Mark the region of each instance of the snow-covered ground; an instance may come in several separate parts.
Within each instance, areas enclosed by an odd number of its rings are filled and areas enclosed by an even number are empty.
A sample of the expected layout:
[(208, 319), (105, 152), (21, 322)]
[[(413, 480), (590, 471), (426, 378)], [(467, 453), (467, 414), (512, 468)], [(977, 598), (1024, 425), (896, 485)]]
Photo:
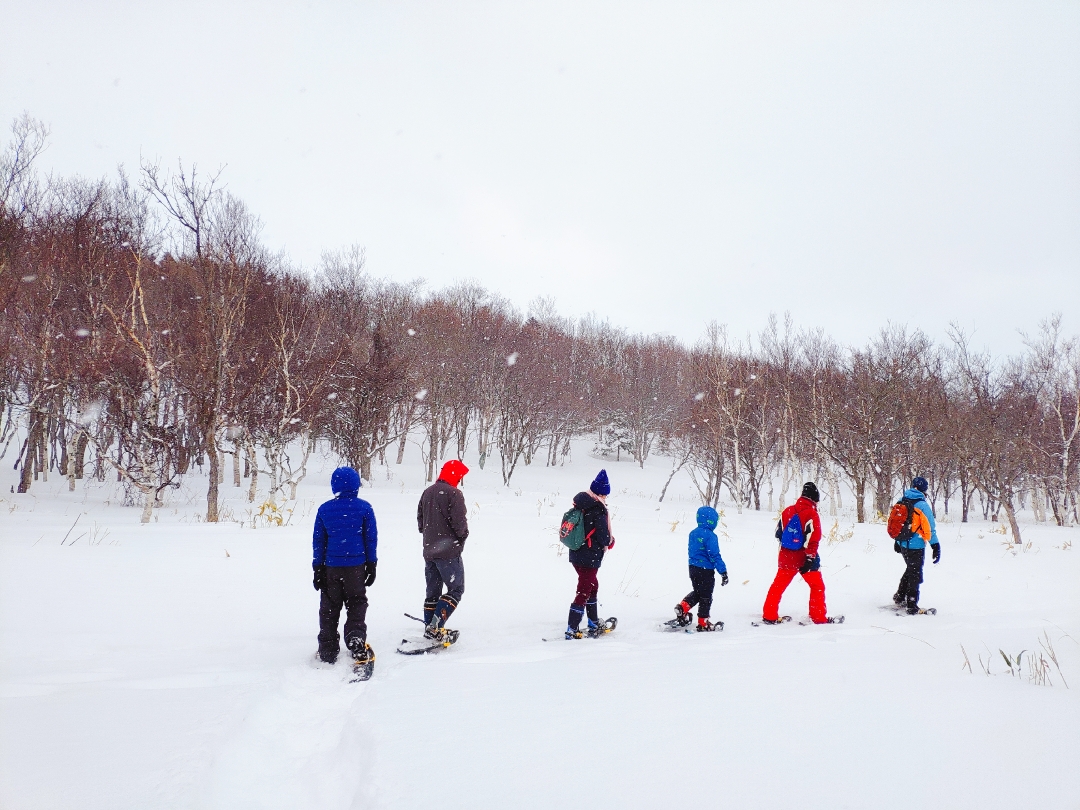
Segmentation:
[[(421, 611), (424, 579), (414, 509), (423, 484), (419, 463), (381, 468), (361, 494), (374, 505), (380, 526), (380, 564), (367, 621), (378, 664), (372, 681), (349, 685), (347, 665), (313, 667), (318, 595), (311, 587), (310, 529), (337, 459), (316, 459), (286, 525), (251, 528), (250, 506), (226, 483), (229, 510), (241, 523), (203, 524), (205, 480), (193, 475), (150, 525), (138, 525), (139, 509), (121, 506), (113, 484), (91, 484), (72, 493), (56, 476), (24, 495), (7, 494), (15, 476), (8, 466), (0, 485), (0, 805), (4, 810), (156, 808), (699, 808), (1080, 808), (1080, 548), (1080, 530), (1022, 524), (1030, 546), (1014, 553), (994, 524), (940, 521), (943, 562), (927, 567), (922, 604), (939, 608), (937, 617), (898, 617), (884, 610), (903, 567), (880, 523), (858, 526), (841, 514), (835, 534), (848, 538), (821, 547), (829, 611), (847, 616), (844, 625), (752, 627), (775, 569), (774, 513), (725, 510), (721, 545), (732, 583), (717, 590), (713, 615), (727, 623), (723, 634), (664, 634), (656, 629), (688, 589), (685, 543), (698, 503), (686, 478), (677, 477), (663, 505), (656, 500), (669, 468), (663, 457), (639, 467), (590, 459), (583, 444), (565, 468), (522, 467), (507, 490), (495, 469), (474, 470), (464, 483), (472, 533), (466, 548), (466, 594), (451, 624), (462, 631), (458, 645), (438, 655), (407, 659), (392, 652), (402, 637), (420, 628), (401, 614)], [(599, 573), (602, 614), (619, 617), (617, 632), (600, 640), (557, 641), (574, 589), (574, 574), (556, 540), (558, 518), (601, 465), (611, 474), (616, 545)], [(1043, 641), (1057, 651), (1048, 686), (1030, 682), (1027, 660)], [(808, 589), (798, 578), (785, 596), (782, 611), (805, 617)], [(1020, 676), (1010, 676), (1001, 652), (1025, 651)]]

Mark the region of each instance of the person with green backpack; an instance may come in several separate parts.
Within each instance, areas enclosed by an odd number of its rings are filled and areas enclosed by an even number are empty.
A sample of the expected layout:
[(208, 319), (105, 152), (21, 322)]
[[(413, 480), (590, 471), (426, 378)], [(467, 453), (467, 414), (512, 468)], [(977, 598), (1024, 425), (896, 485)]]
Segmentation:
[(580, 629), (581, 618), (586, 614), (588, 618), (588, 636), (596, 637), (614, 628), (615, 619), (599, 620), (597, 599), (598, 585), (597, 576), (605, 551), (614, 547), (609, 514), (606, 507), (606, 500), (611, 491), (606, 471), (602, 469), (591, 484), (589, 490), (577, 494), (573, 500), (573, 508), (565, 514), (560, 531), (560, 539), (570, 549), (569, 558), (578, 576), (576, 594), (570, 607), (565, 639), (579, 639), (584, 635)]

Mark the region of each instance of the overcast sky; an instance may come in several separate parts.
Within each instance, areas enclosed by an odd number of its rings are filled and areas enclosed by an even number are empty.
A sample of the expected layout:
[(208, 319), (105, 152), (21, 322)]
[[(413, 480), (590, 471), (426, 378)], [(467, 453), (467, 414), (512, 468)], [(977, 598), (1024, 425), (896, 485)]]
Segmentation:
[(940, 341), (953, 320), (998, 353), (1018, 350), (1017, 329), (1034, 330), (1045, 315), (1063, 310), (1067, 332), (1080, 334), (1080, 3), (810, 2), (378, 2), (0, 2), (0, 119), (5, 126), (24, 110), (51, 126), (50, 145), (39, 166), (49, 171), (95, 177), (136, 169), (141, 157), (225, 169), (224, 181), (263, 220), (265, 244), (311, 269), (323, 250), (363, 244), (372, 274), (440, 287), (471, 278), (525, 308), (536, 295), (552, 296), (563, 315), (598, 314), (635, 331), (669, 333), (692, 343), (713, 318), (740, 334), (760, 331), (770, 313), (791, 312), (800, 326), (823, 327), (841, 342), (862, 343), (890, 320), (919, 327)]

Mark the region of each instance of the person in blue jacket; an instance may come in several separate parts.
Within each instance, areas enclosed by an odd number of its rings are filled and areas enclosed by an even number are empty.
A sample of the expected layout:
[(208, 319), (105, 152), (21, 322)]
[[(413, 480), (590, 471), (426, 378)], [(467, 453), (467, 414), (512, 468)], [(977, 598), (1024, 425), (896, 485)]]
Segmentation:
[(674, 608), (679, 625), (688, 626), (693, 620), (691, 609), (698, 604), (698, 618), (697, 631), (711, 631), (723, 628), (723, 622), (713, 623), (709, 620), (715, 584), (715, 572), (721, 573), (721, 586), (726, 586), (730, 580), (719, 550), (718, 538), (714, 531), (719, 522), (719, 515), (715, 509), (709, 506), (701, 506), (696, 513), (697, 527), (690, 532), (688, 542), (689, 574), (693, 590)]
[(941, 560), (941, 546), (936, 530), (936, 520), (932, 509), (925, 497), (929, 482), (921, 475), (912, 479), (911, 487), (904, 491), (903, 500), (912, 504), (910, 530), (901, 534), (894, 543), (895, 550), (902, 554), (905, 562), (905, 569), (893, 598), (894, 603), (911, 615), (926, 612), (918, 604), (925, 560), (925, 548), (928, 541), (932, 549), (932, 560), (935, 565)]
[(368, 602), (366, 591), (375, 582), (377, 559), (377, 528), (374, 512), (370, 504), (357, 496), (362, 482), (356, 470), (350, 467), (339, 467), (331, 475), (331, 488), (336, 497), (320, 505), (314, 522), (313, 551), (314, 589), (321, 591), (319, 614), (318, 657), (325, 663), (335, 663), (339, 652), (338, 624), (342, 606), (347, 610), (344, 632), (346, 646), (356, 661), (363, 663), (373, 658), (373, 652), (367, 642), (367, 627), (365, 621)]

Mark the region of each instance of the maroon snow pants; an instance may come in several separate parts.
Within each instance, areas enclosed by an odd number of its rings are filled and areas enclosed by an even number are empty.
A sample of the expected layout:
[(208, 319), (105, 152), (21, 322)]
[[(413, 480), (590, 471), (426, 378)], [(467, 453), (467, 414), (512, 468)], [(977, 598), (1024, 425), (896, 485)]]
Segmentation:
[(598, 572), (598, 568), (589, 568), (575, 565), (574, 567), (578, 575), (578, 580), (577, 587), (573, 604), (583, 608), (587, 603), (595, 601), (598, 590), (598, 583), (597, 578)]

